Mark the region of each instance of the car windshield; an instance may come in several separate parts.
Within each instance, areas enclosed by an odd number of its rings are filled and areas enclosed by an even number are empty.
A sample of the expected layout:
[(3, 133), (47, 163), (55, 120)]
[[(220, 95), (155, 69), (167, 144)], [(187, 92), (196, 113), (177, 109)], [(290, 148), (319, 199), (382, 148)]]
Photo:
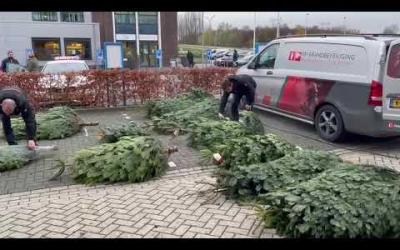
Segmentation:
[(42, 72), (45, 73), (54, 74), (70, 72), (77, 72), (81, 71), (88, 70), (88, 68), (86, 64), (82, 63), (78, 63), (64, 62), (66, 63), (49, 64), (45, 65)]

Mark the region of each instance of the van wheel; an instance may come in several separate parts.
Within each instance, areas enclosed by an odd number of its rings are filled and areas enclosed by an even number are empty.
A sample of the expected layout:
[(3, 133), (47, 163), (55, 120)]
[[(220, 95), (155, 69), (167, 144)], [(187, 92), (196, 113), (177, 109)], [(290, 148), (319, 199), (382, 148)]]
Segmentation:
[(342, 141), (345, 136), (345, 130), (342, 117), (340, 113), (334, 106), (330, 105), (325, 105), (320, 108), (317, 113), (315, 117), (315, 127), (320, 137), (328, 141), (335, 142)]

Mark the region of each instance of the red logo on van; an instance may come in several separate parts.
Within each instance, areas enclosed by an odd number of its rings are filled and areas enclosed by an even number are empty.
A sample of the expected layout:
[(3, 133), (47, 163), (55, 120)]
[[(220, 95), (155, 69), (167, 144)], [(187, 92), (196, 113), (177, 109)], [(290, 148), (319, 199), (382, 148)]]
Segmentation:
[(301, 59), (302, 53), (300, 52), (294, 51), (290, 51), (288, 60), (293, 61), (300, 61)]

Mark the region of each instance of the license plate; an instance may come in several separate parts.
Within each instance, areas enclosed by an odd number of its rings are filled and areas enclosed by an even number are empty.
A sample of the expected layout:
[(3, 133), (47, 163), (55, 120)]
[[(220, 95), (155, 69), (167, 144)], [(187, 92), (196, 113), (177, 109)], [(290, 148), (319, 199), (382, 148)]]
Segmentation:
[(391, 99), (390, 104), (390, 108), (400, 108), (400, 99)]

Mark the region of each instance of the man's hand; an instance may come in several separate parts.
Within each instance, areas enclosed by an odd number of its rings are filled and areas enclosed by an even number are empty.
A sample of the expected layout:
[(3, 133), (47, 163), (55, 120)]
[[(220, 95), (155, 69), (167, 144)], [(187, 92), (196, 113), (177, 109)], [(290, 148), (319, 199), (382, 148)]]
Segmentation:
[(220, 119), (224, 119), (225, 118), (223, 114), (219, 113), (218, 112), (218, 116)]
[(251, 111), (252, 110), (252, 106), (250, 105), (245, 105), (245, 109), (248, 111)]
[(36, 144), (34, 140), (28, 140), (27, 146), (29, 150), (35, 150), (36, 146)]

